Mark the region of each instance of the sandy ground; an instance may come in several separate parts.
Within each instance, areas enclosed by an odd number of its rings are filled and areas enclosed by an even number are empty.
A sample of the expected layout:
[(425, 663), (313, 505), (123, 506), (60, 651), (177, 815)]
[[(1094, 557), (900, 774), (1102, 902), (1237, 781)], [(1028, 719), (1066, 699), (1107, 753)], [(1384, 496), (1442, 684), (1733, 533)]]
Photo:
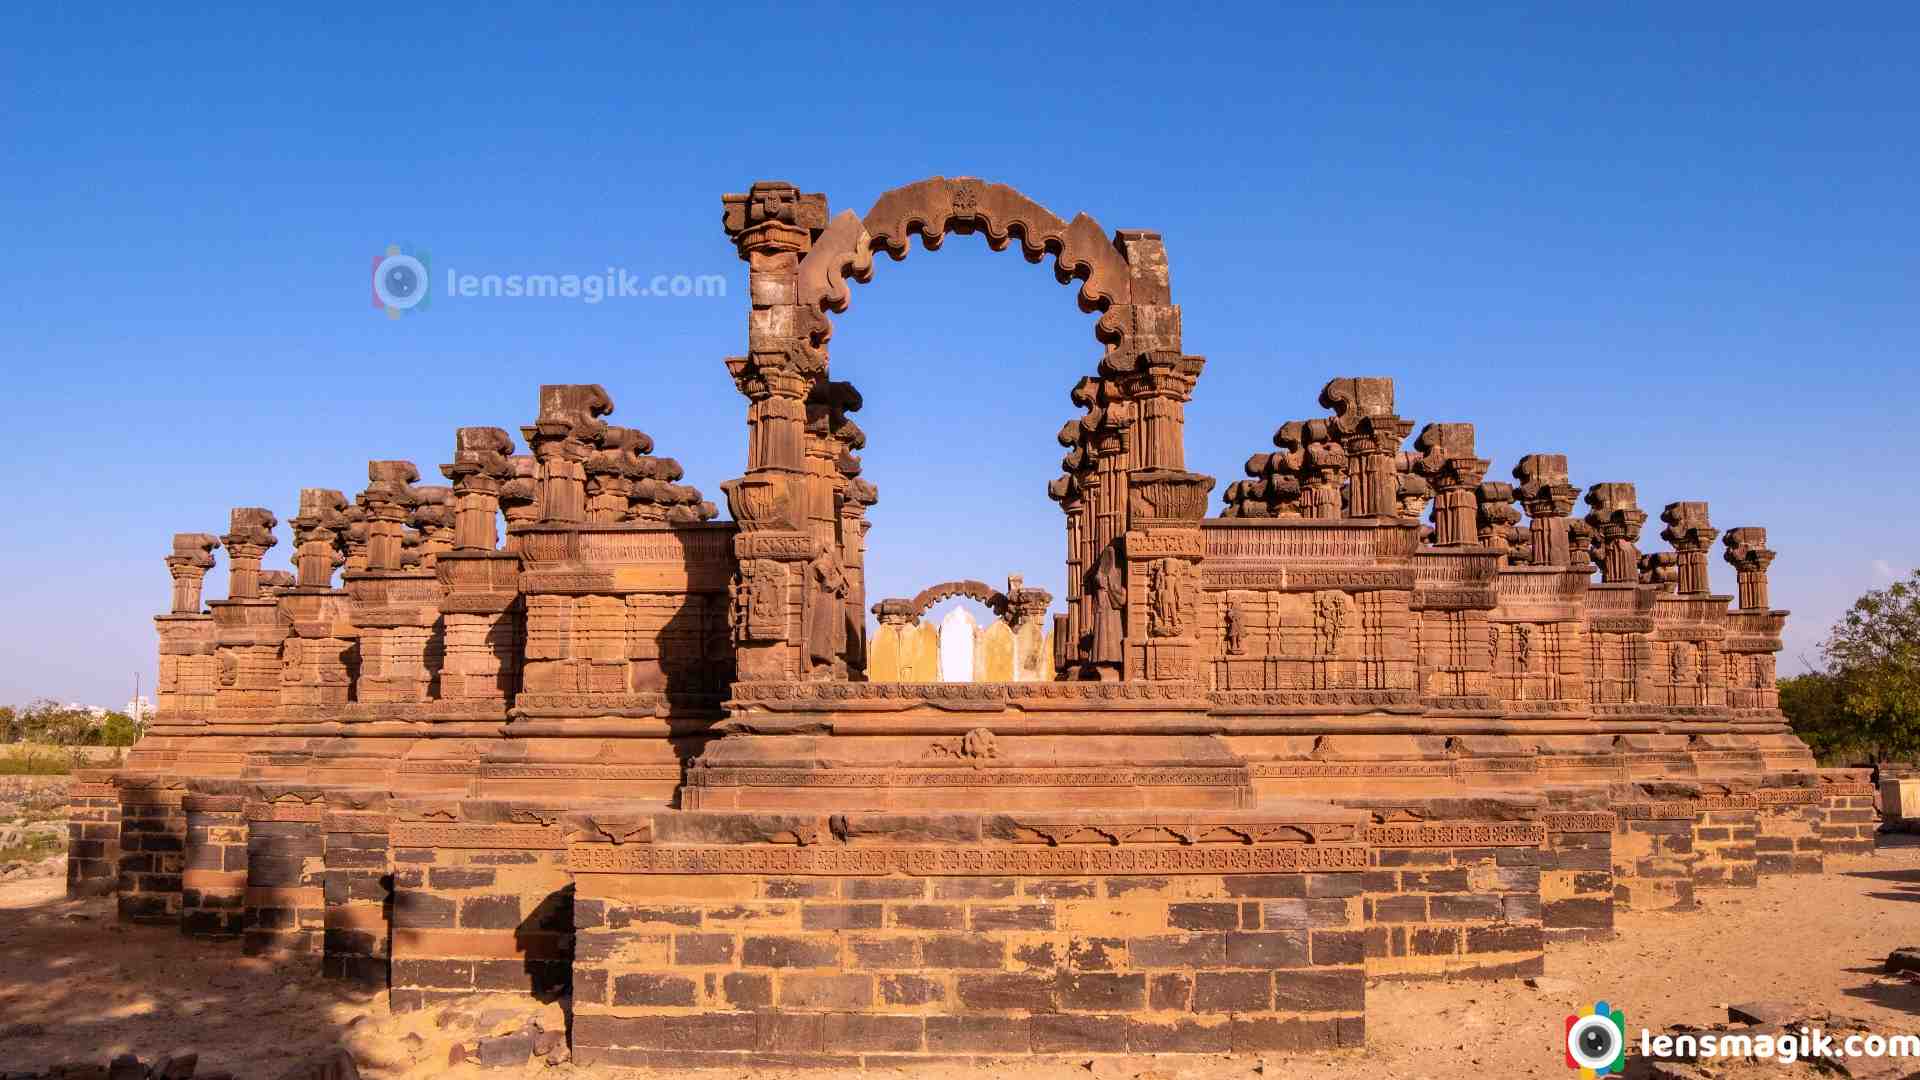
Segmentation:
[[(1567, 1076), (1559, 1047), (1566, 1013), (1598, 996), (1625, 1009), (1631, 1039), (1639, 1028), (1722, 1022), (1726, 1004), (1761, 999), (1810, 1002), (1869, 1021), (1885, 1032), (1920, 1032), (1920, 985), (1879, 977), (1880, 962), (1893, 947), (1920, 943), (1920, 838), (1892, 838), (1876, 856), (1834, 860), (1823, 878), (1767, 879), (1757, 890), (1709, 893), (1700, 912), (1678, 915), (1623, 913), (1614, 940), (1554, 947), (1547, 956), (1550, 985), (1537, 990), (1520, 983), (1378, 984), (1369, 988), (1369, 1048), (1363, 1053), (1285, 1058), (1101, 1059), (1087, 1063), (1012, 1064), (975, 1070), (965, 1080), (1077, 1080), (1081, 1078), (1322, 1077), (1337, 1080), (1428, 1077), (1464, 1069), (1486, 1078)], [(222, 1068), (245, 1080), (268, 1077), (344, 1042), (357, 1051), (371, 1076), (499, 1077), (513, 1072), (446, 1066), (446, 1046), (459, 1034), (430, 1015), (391, 1016), (379, 995), (353, 992), (315, 977), (298, 977), (240, 957), (238, 947), (190, 943), (169, 929), (121, 926), (107, 901), (66, 901), (58, 878), (0, 884), (0, 1071), (41, 1068), (55, 1061), (198, 1051), (203, 1073)], [(524, 1073), (549, 1077), (663, 1077), (670, 1074), (533, 1064)], [(704, 1075), (846, 1077), (852, 1073), (721, 1070)], [(920, 1075), (958, 1076), (951, 1067)]]

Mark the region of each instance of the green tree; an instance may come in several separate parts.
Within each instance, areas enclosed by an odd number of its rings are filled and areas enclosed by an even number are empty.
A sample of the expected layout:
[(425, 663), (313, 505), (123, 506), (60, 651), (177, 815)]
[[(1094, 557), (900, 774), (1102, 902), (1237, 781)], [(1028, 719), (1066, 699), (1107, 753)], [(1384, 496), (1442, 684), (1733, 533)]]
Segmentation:
[(137, 741), (141, 733), (140, 729), (131, 716), (121, 711), (109, 711), (102, 720), (96, 732), (98, 744), (105, 746), (131, 746)]
[(1920, 570), (1906, 579), (1862, 595), (1834, 627), (1822, 649), (1831, 676), (1837, 680), (1839, 697), (1859, 744), (1879, 760), (1907, 758), (1920, 753)]
[(18, 722), (23, 740), (64, 745), (76, 745), (84, 742), (95, 725), (94, 717), (84, 709), (62, 705), (50, 699), (41, 698), (29, 703), (19, 714)]
[(1813, 671), (1778, 680), (1779, 706), (1787, 717), (1795, 733), (1802, 738), (1820, 761), (1830, 764), (1857, 763), (1872, 753), (1863, 743), (1856, 718), (1846, 709), (1841, 679), (1827, 671)]
[(17, 712), (13, 706), (0, 706), (0, 742), (7, 743), (12, 743), (21, 741), (18, 716)]

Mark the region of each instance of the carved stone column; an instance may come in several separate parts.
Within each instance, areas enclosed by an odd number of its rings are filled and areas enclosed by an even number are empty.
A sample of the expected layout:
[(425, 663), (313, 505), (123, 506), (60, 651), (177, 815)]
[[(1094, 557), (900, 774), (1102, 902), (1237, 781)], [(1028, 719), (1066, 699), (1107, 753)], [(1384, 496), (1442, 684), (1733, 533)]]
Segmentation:
[[(369, 462), (369, 487), (355, 499), (365, 511), (368, 523), (369, 569), (344, 575), (353, 623), (359, 630), (359, 674), (355, 697), (365, 704), (421, 703), (429, 699), (438, 674), (441, 645), (438, 630), (440, 588), (433, 571), (405, 566), (409, 545), (407, 524), (424, 500), (412, 485), (420, 474), (412, 462), (403, 461)], [(411, 545), (415, 553), (423, 553), (417, 536)]]
[(1129, 476), (1128, 532), (1125, 541), (1127, 588), (1125, 668), (1126, 680), (1187, 681), (1198, 679), (1200, 569), (1205, 543), (1199, 525), (1204, 515), (1214, 478), (1178, 470), (1136, 469)]
[(652, 452), (654, 442), (645, 432), (622, 427), (607, 426), (600, 436), (596, 446), (585, 458), (587, 521), (598, 524), (615, 524), (632, 518), (635, 487), (642, 474), (653, 471), (652, 467), (641, 464), (644, 457)]
[(458, 551), (495, 551), (499, 543), (498, 523), (501, 489), (513, 477), (509, 460), (513, 447), (510, 436), (504, 430), (494, 427), (464, 427), (457, 430), (454, 461), (441, 466), (441, 472), (453, 485), (455, 516), (453, 548)]
[(265, 552), (278, 543), (273, 531), (278, 520), (265, 508), (239, 508), (232, 511), (229, 533), (221, 539), (229, 554), (229, 599), (210, 603), (216, 627), (216, 708), (234, 719), (266, 721), (278, 700), (280, 676), (280, 646), (287, 630), (276, 617), (278, 602), (261, 596), (261, 562)]
[(1724, 537), (1726, 561), (1735, 569), (1738, 582), (1738, 609), (1728, 614), (1729, 632), (1724, 646), (1730, 661), (1728, 704), (1738, 711), (1771, 719), (1778, 711), (1776, 655), (1784, 645), (1781, 639), (1787, 612), (1771, 609), (1768, 582), (1768, 569), (1777, 554), (1766, 547), (1766, 529), (1757, 527), (1741, 527), (1728, 530)]
[(290, 709), (346, 704), (351, 692), (347, 654), (352, 642), (341, 630), (351, 620), (345, 592), (332, 588), (332, 571), (345, 564), (348, 523), (345, 512), (348, 504), (341, 491), (326, 489), (301, 489), (299, 511), (291, 521), (296, 544), (297, 586), (279, 596), (280, 615), (290, 632), (282, 644), (280, 704)]
[(1476, 524), (1479, 544), (1496, 552), (1504, 565), (1515, 560), (1515, 536), (1521, 516), (1515, 505), (1515, 495), (1511, 484), (1498, 481), (1485, 481), (1476, 488), (1477, 507)]
[(202, 611), (202, 586), (205, 573), (215, 565), (212, 552), (220, 547), (220, 538), (207, 533), (184, 533), (173, 536), (172, 553), (165, 559), (172, 581), (172, 612), (154, 619), (160, 640), (158, 680), (156, 686), (154, 727), (201, 722), (214, 707), (217, 672), (214, 617)]
[(165, 559), (173, 584), (171, 613), (176, 614), (202, 614), (203, 577), (214, 564), (212, 552), (220, 547), (220, 539), (209, 533), (180, 533), (173, 536), (173, 552)]
[(1052, 653), (1046, 640), (1046, 616), (1052, 597), (1045, 589), (1025, 587), (1021, 576), (1009, 576), (1006, 592), (1007, 604), (1004, 616), (1013, 632), (1014, 648), (1012, 677), (1014, 681), (1052, 681), (1054, 677)]
[(847, 661), (850, 678), (865, 679), (868, 660), (868, 647), (864, 614), (866, 594), (865, 561), (865, 539), (872, 523), (866, 519), (867, 510), (878, 502), (876, 486), (857, 476), (850, 476), (840, 507), (841, 560), (847, 583), (848, 638)]
[(1335, 411), (1330, 421), (1331, 434), (1345, 452), (1349, 474), (1349, 489), (1345, 516), (1357, 518), (1398, 516), (1397, 475), (1399, 447), (1411, 430), (1413, 423), (1394, 414), (1394, 389), (1392, 379), (1381, 377), (1335, 378), (1321, 390), (1319, 404)]
[(1708, 504), (1704, 502), (1677, 502), (1666, 505), (1660, 518), (1666, 526), (1661, 535), (1672, 547), (1676, 557), (1677, 592), (1681, 595), (1706, 595), (1710, 593), (1708, 569), (1708, 553), (1719, 532), (1710, 525)]
[(810, 628), (830, 621), (811, 617), (832, 593), (834, 606), (844, 601), (844, 583), (831, 552), (808, 527), (824, 476), (810, 480), (807, 470), (807, 401), (817, 382), (826, 378), (826, 357), (810, 336), (825, 321), (799, 301), (798, 266), (826, 224), (826, 197), (802, 192), (784, 181), (757, 181), (747, 193), (723, 196), (723, 226), (749, 270), (748, 354), (725, 361), (738, 389), (748, 400), (748, 450), (745, 476), (721, 484), (740, 530), (735, 539), (737, 618), (733, 621), (738, 680), (749, 682), (832, 676), (832, 649), (825, 643), (808, 641)]
[(1529, 513), (1530, 564), (1543, 567), (1564, 567), (1570, 565), (1568, 519), (1581, 489), (1568, 483), (1568, 468), (1566, 456), (1558, 454), (1530, 454), (1521, 458), (1513, 470), (1514, 477), (1521, 482), (1514, 491)]
[(1175, 351), (1144, 354), (1133, 373), (1119, 379), (1124, 395), (1135, 404), (1139, 428), (1135, 440), (1136, 467), (1184, 470), (1184, 406), (1191, 400), (1193, 389), (1206, 363), (1202, 357), (1181, 355)]
[(613, 405), (605, 390), (596, 384), (542, 385), (540, 393), (540, 410), (535, 424), (522, 428), (522, 434), (539, 464), (540, 498), (543, 522), (578, 523), (587, 520), (585, 459), (603, 436), (607, 426), (597, 418), (613, 413)]
[(1343, 495), (1349, 474), (1349, 460), (1345, 449), (1333, 439), (1327, 420), (1292, 422), (1275, 434), (1275, 442), (1290, 455), (1297, 451), (1301, 460), (1300, 473), (1303, 490), (1303, 516), (1309, 519), (1336, 520), (1344, 515)]
[(529, 455), (517, 455), (508, 459), (509, 477), (501, 486), (500, 497), (501, 512), (507, 526), (506, 551), (518, 552), (519, 538), (514, 526), (532, 524), (542, 519), (538, 462)]
[(1469, 546), (1479, 544), (1476, 520), (1478, 505), (1476, 491), (1491, 463), (1475, 456), (1475, 428), (1467, 423), (1435, 423), (1425, 426), (1416, 441), (1417, 456), (1413, 463), (1414, 472), (1432, 483), (1436, 499), (1433, 517), (1435, 527), (1434, 544), (1441, 547)]
[(1729, 530), (1725, 536), (1725, 559), (1736, 571), (1738, 586), (1738, 607), (1743, 610), (1770, 610), (1768, 570), (1777, 553), (1766, 547), (1767, 533), (1763, 527), (1740, 527)]
[[(518, 594), (519, 557), (511, 551), (499, 551), (496, 524), (503, 492), (514, 482), (516, 461), (532, 464), (531, 459), (509, 457), (513, 442), (504, 430), (487, 427), (469, 427), (457, 431), (454, 461), (441, 466), (441, 472), (452, 482), (456, 509), (454, 550), (438, 556), (434, 569), (444, 594), (439, 604), (445, 644), (439, 688), (442, 700), (480, 704), (504, 709), (518, 687), (523, 639), (522, 610)], [(537, 499), (529, 477), (516, 507), (527, 523), (537, 518)]]
[(1585, 501), (1590, 508), (1585, 520), (1594, 533), (1593, 557), (1600, 567), (1602, 582), (1608, 584), (1632, 583), (1638, 581), (1640, 553), (1636, 545), (1647, 516), (1638, 506), (1635, 486), (1631, 483), (1610, 482), (1593, 485), (1587, 492)]

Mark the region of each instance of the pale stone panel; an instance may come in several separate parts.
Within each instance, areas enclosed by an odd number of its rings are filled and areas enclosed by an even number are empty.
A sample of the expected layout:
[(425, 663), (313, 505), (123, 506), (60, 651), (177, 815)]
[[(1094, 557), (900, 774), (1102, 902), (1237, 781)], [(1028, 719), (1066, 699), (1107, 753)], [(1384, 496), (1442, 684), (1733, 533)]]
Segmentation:
[(1004, 620), (997, 619), (979, 633), (978, 668), (980, 681), (995, 682), (1005, 682), (1014, 681), (1015, 649), (1016, 645), (1013, 632)]
[(870, 682), (901, 682), (902, 638), (908, 627), (882, 624), (869, 642), (867, 658), (867, 677)]
[(903, 638), (903, 649), (901, 667), (901, 682), (938, 682), (939, 662), (939, 629), (932, 624), (918, 623)]
[(938, 662), (939, 680), (945, 682), (974, 682), (974, 660), (977, 626), (971, 613), (964, 608), (956, 607), (942, 619), (939, 628)]

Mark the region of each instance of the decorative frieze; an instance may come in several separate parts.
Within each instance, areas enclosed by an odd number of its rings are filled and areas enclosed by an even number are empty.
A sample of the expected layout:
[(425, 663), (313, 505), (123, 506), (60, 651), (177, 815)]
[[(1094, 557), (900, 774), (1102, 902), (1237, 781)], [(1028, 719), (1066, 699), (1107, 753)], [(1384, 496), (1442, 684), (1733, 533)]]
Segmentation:
[(1368, 844), (1375, 847), (1396, 848), (1518, 846), (1539, 846), (1545, 842), (1548, 828), (1540, 822), (1508, 822), (1429, 821), (1413, 823), (1393, 823), (1373, 825), (1368, 828), (1366, 838)]
[(502, 849), (558, 850), (568, 847), (567, 831), (558, 826), (504, 823), (494, 824), (473, 824), (426, 822), (395, 822), (389, 828), (390, 843), (395, 848)]
[(1362, 871), (1367, 867), (1367, 848), (1359, 845), (1222, 845), (1106, 847), (1092, 845), (995, 847), (845, 847), (693, 846), (573, 844), (567, 850), (568, 869), (580, 873), (681, 874), (761, 874), (837, 876), (882, 876), (896, 873), (917, 876), (1129, 875)]

